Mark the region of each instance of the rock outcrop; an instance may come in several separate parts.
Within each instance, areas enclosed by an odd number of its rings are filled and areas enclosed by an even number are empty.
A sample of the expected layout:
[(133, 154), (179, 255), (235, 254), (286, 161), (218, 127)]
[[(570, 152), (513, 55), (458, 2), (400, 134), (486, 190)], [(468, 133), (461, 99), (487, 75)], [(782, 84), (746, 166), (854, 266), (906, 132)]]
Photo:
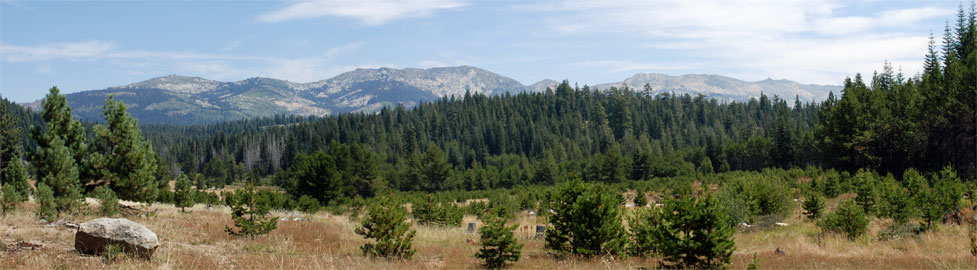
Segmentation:
[(111, 245), (115, 245), (121, 248), (124, 252), (132, 254), (144, 259), (150, 259), (156, 249), (159, 245), (157, 235), (141, 224), (122, 218), (118, 219), (108, 218), (99, 218), (80, 224), (75, 237), (75, 249), (82, 253), (91, 254), (100, 254), (105, 251), (107, 246)]

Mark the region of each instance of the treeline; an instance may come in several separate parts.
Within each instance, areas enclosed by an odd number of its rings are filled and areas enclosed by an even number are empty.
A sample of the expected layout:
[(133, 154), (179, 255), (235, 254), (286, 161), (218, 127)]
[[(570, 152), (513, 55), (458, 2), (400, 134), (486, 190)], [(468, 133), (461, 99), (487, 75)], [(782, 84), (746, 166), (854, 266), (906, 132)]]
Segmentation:
[[(363, 147), (373, 154), (382, 177), (390, 187), (402, 190), (487, 189), (519, 185), (554, 183), (557, 176), (567, 171), (590, 172), (587, 177), (611, 181), (739, 170), (757, 170), (770, 166), (787, 167), (821, 164), (813, 152), (813, 132), (820, 109), (816, 104), (789, 103), (781, 98), (764, 96), (746, 103), (723, 103), (703, 97), (654, 95), (628, 89), (594, 90), (587, 87), (575, 88), (564, 82), (554, 91), (501, 96), (467, 95), (461, 99), (446, 98), (408, 110), (402, 106), (381, 109), (377, 114), (346, 114), (320, 119), (291, 118), (285, 123), (257, 127), (253, 121), (227, 123), (212, 132), (199, 132), (200, 128), (154, 127), (147, 129), (147, 137), (158, 145), (163, 163), (176, 164), (184, 171), (201, 173), (214, 181), (210, 185), (231, 183), (244, 171), (255, 171), (262, 175), (271, 175), (294, 165), (299, 155), (328, 150), (332, 142)], [(412, 179), (411, 169), (423, 163), (447, 168), (447, 173), (426, 187)], [(613, 170), (600, 175), (603, 169)]]
[[(447, 97), (409, 109), (403, 106), (387, 107), (373, 114), (351, 113), (322, 118), (284, 116), (200, 126), (151, 125), (142, 127), (159, 158), (158, 176), (170, 179), (186, 172), (199, 188), (221, 186), (255, 176), (284, 187), (303, 180), (280, 173), (285, 170), (299, 171), (295, 164), (325, 166), (331, 172), (343, 173), (336, 165), (350, 163), (347, 156), (336, 156), (334, 147), (352, 147), (365, 153), (352, 162), (371, 164), (361, 169), (370, 189), (344, 194), (366, 196), (377, 189), (389, 188), (405, 191), (479, 190), (554, 183), (570, 172), (585, 180), (612, 183), (661, 177), (693, 176), (732, 171), (817, 166), (853, 173), (862, 168), (899, 175), (911, 168), (933, 173), (950, 164), (965, 178), (972, 179), (975, 175), (977, 87), (974, 14), (961, 11), (955, 25), (947, 25), (941, 47), (931, 40), (923, 74), (907, 77), (886, 65), (867, 82), (859, 75), (845, 81), (843, 92), (820, 103), (803, 103), (764, 95), (746, 102), (721, 102), (701, 96), (662, 94), (652, 95), (650, 87), (601, 90), (570, 85), (568, 81), (541, 93), (489, 96), (467, 93), (462, 97)], [(22, 127), (30, 123), (43, 129), (37, 116), (11, 105)], [(303, 163), (301, 158), (319, 154), (333, 152), (333, 165)], [(82, 124), (87, 143), (97, 138), (89, 124)], [(24, 140), (30, 153), (37, 140)]]
[(825, 138), (819, 147), (825, 157), (838, 157), (834, 159), (824, 158), (829, 165), (850, 171), (866, 168), (887, 172), (900, 173), (909, 168), (915, 168), (927, 171), (935, 171), (948, 164), (955, 165), (966, 177), (974, 177), (977, 166), (977, 95), (977, 33), (973, 9), (968, 16), (961, 7), (955, 26), (947, 25), (944, 32), (942, 46), (938, 47), (931, 34), (925, 59), (923, 73), (913, 78), (904, 78), (902, 74), (895, 73), (890, 65), (886, 64), (881, 73), (874, 73), (870, 85), (857, 75), (854, 80), (846, 78), (844, 92), (840, 99), (830, 98), (822, 104), (825, 111), (817, 136)]
[[(952, 164), (966, 179), (975, 176), (977, 84), (973, 11), (969, 15), (961, 10), (955, 26), (947, 25), (941, 47), (931, 40), (923, 73), (908, 78), (887, 64), (867, 82), (859, 75), (845, 80), (843, 92), (819, 103), (802, 103), (763, 95), (747, 102), (721, 102), (701, 96), (650, 94), (652, 89), (613, 88), (605, 91), (571, 85), (566, 81), (547, 92), (492, 96), (468, 93), (463, 97), (447, 97), (409, 109), (401, 106), (383, 108), (375, 114), (353, 113), (321, 118), (284, 117), (228, 123), (200, 128), (157, 126), (147, 132), (156, 145), (166, 145), (159, 153), (165, 164), (174, 164), (184, 171), (201, 173), (213, 185), (228, 184), (248, 170), (267, 177), (294, 165), (299, 155), (329, 150), (329, 145), (355, 145), (371, 153), (382, 184), (398, 190), (472, 190), (554, 183), (563, 173), (574, 172), (588, 181), (614, 182), (676, 176), (689, 176), (719, 172), (814, 166), (834, 168), (853, 173), (862, 168), (899, 175), (910, 168), (932, 173)], [(429, 167), (421, 179), (416, 168)]]

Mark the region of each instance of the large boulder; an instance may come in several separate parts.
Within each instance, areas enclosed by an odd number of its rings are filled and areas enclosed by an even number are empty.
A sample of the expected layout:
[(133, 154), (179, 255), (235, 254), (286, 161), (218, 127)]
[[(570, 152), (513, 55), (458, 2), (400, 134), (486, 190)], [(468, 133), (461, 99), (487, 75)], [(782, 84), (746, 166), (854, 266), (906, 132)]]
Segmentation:
[(105, 251), (106, 247), (110, 245), (116, 245), (121, 248), (124, 252), (132, 254), (145, 259), (149, 259), (159, 245), (157, 235), (141, 224), (134, 222), (124, 218), (117, 219), (109, 218), (99, 218), (83, 223), (81, 223), (75, 237), (75, 249), (82, 253), (91, 254), (100, 254)]

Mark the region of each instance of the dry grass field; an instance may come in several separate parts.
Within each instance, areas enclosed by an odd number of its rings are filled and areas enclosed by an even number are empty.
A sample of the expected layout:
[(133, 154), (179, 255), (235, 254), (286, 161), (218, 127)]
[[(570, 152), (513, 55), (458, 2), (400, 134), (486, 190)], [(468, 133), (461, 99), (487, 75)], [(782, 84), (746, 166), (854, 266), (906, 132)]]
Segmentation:
[[(479, 248), (477, 234), (467, 234), (464, 226), (456, 228), (414, 227), (418, 232), (414, 244), (417, 254), (410, 260), (391, 260), (363, 257), (359, 247), (367, 241), (352, 232), (357, 224), (346, 217), (323, 213), (311, 215), (276, 212), (279, 217), (298, 217), (303, 220), (279, 221), (278, 228), (269, 234), (252, 239), (230, 236), (223, 229), (232, 223), (227, 208), (218, 207), (211, 209), (199, 204), (188, 215), (169, 205), (156, 203), (147, 210), (157, 212), (155, 217), (128, 217), (132, 220), (143, 224), (158, 234), (161, 244), (151, 261), (127, 258), (111, 262), (97, 256), (82, 255), (73, 251), (74, 228), (43, 225), (34, 215), (35, 204), (29, 202), (21, 209), (2, 218), (0, 222), (0, 241), (5, 247), (0, 253), (0, 269), (345, 269), (476, 269), (480, 262), (472, 256)], [(852, 243), (840, 235), (822, 234), (812, 222), (805, 220), (798, 209), (794, 216), (784, 222), (791, 225), (762, 231), (736, 233), (736, 250), (732, 260), (732, 269), (744, 269), (756, 252), (762, 269), (977, 269), (977, 258), (969, 253), (968, 227), (964, 226), (943, 226), (937, 231), (896, 240), (880, 241), (874, 236), (891, 221), (874, 219), (867, 235)], [(657, 263), (654, 259), (636, 258), (619, 259), (605, 258), (567, 258), (559, 260), (547, 255), (543, 241), (530, 239), (534, 225), (543, 221), (524, 212), (517, 219), (520, 225), (517, 235), (525, 245), (522, 258), (512, 266), (518, 269), (652, 269)], [(13, 248), (20, 240), (43, 245), (39, 250)], [(69, 217), (71, 222), (85, 222), (94, 216)], [(478, 221), (469, 215), (462, 224)], [(778, 248), (785, 254), (776, 254)]]

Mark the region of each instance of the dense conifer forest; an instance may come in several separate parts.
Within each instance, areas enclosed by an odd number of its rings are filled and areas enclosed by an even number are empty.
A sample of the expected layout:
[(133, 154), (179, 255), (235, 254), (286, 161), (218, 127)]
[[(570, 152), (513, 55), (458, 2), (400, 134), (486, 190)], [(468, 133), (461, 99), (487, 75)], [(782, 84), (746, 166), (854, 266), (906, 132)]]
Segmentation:
[[(651, 94), (651, 87), (596, 89), (571, 84), (569, 80), (543, 92), (488, 96), (472, 92), (410, 107), (390, 106), (373, 113), (347, 113), (326, 117), (279, 116), (198, 126), (138, 125), (123, 103), (109, 97), (102, 108), (104, 121), (83, 123), (75, 119), (65, 98), (55, 86), (36, 113), (4, 100), (0, 106), (0, 195), (3, 214), (34, 195), (39, 217), (51, 220), (74, 213), (87, 203), (84, 196), (97, 197), (105, 215), (117, 215), (119, 199), (149, 204), (159, 201), (193, 209), (194, 203), (230, 205), (235, 228), (225, 227), (228, 234), (252, 237), (274, 231), (278, 220), (269, 211), (283, 209), (314, 213), (322, 207), (362, 224), (354, 232), (373, 242), (362, 245), (363, 256), (412, 258), (416, 225), (458, 227), (467, 214), (491, 224), (479, 231), (483, 247), (478, 254), (488, 268), (502, 268), (520, 259), (521, 248), (507, 223), (522, 211), (546, 221), (545, 248), (559, 259), (565, 256), (657, 257), (661, 267), (718, 269), (730, 264), (736, 245), (733, 234), (744, 228), (782, 226), (800, 204), (804, 214), (823, 233), (837, 233), (854, 242), (868, 232), (873, 219), (885, 219), (888, 227), (874, 230), (881, 241), (931, 231), (973, 205), (977, 187), (977, 30), (973, 5), (968, 13), (961, 7), (957, 20), (946, 26), (941, 42), (931, 35), (921, 74), (904, 75), (887, 63), (870, 76), (845, 78), (843, 91), (818, 102), (800, 102), (797, 97), (761, 96), (746, 102), (726, 102), (695, 95)], [(977, 256), (977, 233), (971, 233), (973, 253)]]

